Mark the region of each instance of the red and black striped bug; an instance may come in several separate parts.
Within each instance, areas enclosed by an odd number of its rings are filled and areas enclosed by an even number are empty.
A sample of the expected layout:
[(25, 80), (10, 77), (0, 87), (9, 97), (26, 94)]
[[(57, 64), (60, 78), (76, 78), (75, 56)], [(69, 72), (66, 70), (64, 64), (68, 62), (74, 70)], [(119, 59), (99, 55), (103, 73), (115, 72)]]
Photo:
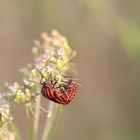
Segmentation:
[(65, 83), (60, 85), (59, 88), (61, 88), (62, 86), (63, 90), (63, 94), (65, 94), (67, 99), (67, 104), (71, 102), (75, 96), (77, 92), (78, 86), (78, 84), (71, 79), (73, 78), (69, 79), (71, 80), (65, 81)]
[(42, 95), (46, 98), (57, 103), (65, 105), (70, 103), (72, 101), (76, 94), (78, 88), (78, 84), (77, 86), (76, 82), (72, 81), (72, 79), (65, 81), (64, 80), (62, 85), (61, 83), (58, 87), (56, 86), (57, 82), (56, 80), (52, 80), (51, 78), (51, 83), (45, 82), (43, 82), (41, 92)]

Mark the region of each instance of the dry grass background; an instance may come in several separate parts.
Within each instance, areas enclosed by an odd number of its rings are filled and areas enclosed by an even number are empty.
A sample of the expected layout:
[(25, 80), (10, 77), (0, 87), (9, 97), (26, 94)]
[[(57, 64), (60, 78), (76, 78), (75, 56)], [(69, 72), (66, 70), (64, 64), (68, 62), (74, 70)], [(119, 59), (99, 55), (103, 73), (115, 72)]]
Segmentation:
[[(18, 69), (26, 65), (26, 63), (32, 61), (31, 48), (33, 45), (33, 40), (39, 37), (40, 33), (46, 31), (49, 33), (52, 29), (56, 29), (67, 37), (72, 48), (76, 50), (78, 54), (75, 60), (79, 69), (79, 74), (80, 82), (82, 85), (76, 99), (71, 104), (66, 107), (56, 140), (119, 140), (139, 140), (140, 136), (139, 132), (140, 128), (139, 120), (140, 116), (140, 109), (139, 105), (140, 97), (139, 80), (140, 82), (139, 69), (140, 69), (139, 62), (139, 58), (131, 58), (123, 46), (117, 32), (117, 22), (119, 17), (127, 23), (129, 21), (133, 21), (139, 25), (140, 14), (139, 13), (139, 1), (137, 0), (132, 1), (120, 0), (107, 0), (109, 1), (102, 0), (93, 2), (88, 0), (65, 0), (57, 1), (53, 0), (27, 1), (22, 0), (8, 1), (1, 1), (0, 2), (0, 84), (2, 90), (3, 83), (7, 81), (9, 82), (20, 81), (20, 77), (18, 73)], [(17, 122), (24, 138), (27, 139), (26, 118), (22, 116), (24, 115), (22, 107), (18, 107), (15, 111), (17, 115)], [(42, 116), (41, 120), (43, 125), (44, 116)], [(49, 100), (42, 100), (47, 102)], [(40, 131), (43, 130), (41, 126)]]

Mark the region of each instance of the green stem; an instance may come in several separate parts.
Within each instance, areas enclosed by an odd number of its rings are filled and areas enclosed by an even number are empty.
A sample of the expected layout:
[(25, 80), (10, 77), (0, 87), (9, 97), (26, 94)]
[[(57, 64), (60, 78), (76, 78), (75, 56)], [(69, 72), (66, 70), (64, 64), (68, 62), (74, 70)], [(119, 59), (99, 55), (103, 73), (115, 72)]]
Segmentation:
[(64, 108), (64, 106), (62, 105), (57, 104), (52, 102), (50, 102), (49, 109), (50, 114), (51, 112), (51, 117), (49, 118), (48, 116), (46, 119), (44, 130), (44, 132), (41, 140), (52, 140), (54, 139), (59, 125), (62, 115)]
[(19, 131), (15, 123), (13, 123), (12, 126), (12, 131), (15, 132), (16, 132), (16, 140), (22, 140), (22, 139), (20, 135)]
[(40, 111), (40, 107), (41, 97), (40, 94), (37, 98), (36, 102), (35, 111), (34, 122), (33, 127), (32, 140), (37, 140), (38, 135), (39, 123)]
[(28, 120), (28, 138), (29, 136), (28, 140), (32, 140), (32, 136), (33, 126), (32, 128), (33, 122), (33, 117), (29, 117)]
[(64, 106), (59, 105), (57, 111), (56, 115), (57, 114), (55, 117), (56, 118), (51, 129), (52, 130), (49, 137), (45, 139), (48, 140), (54, 140), (58, 129), (59, 127), (59, 126), (62, 116), (64, 110)]

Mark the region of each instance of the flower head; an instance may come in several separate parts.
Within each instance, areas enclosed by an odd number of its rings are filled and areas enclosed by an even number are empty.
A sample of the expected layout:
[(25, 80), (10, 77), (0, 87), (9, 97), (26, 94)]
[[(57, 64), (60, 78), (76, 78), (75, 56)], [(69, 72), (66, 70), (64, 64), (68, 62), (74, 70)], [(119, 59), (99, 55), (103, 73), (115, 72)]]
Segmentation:
[(65, 74), (68, 70), (70, 66), (69, 62), (72, 57), (76, 54), (70, 47), (66, 38), (59, 33), (55, 30), (53, 30), (50, 37), (47, 33), (42, 33), (41, 35), (42, 41), (38, 41), (38, 40), (35, 41), (35, 45), (32, 49), (32, 51), (34, 58), (32, 63), (27, 64), (27, 66), (19, 70), (22, 76), (23, 84), (21, 85), (17, 83), (12, 84), (14, 85), (6, 84), (6, 92), (3, 94), (5, 99), (9, 101), (13, 101), (18, 104), (22, 103), (31, 108), (32, 104), (33, 103), (34, 103), (36, 98), (40, 93), (40, 87), (42, 82), (45, 81), (49, 80), (51, 74), (51, 78), (55, 78), (57, 81), (57, 85), (61, 84), (61, 82)]
[(1, 106), (0, 109), (0, 127), (1, 127), (5, 124), (12, 121), (13, 119), (11, 115), (11, 113), (9, 105), (3, 105), (5, 106)]

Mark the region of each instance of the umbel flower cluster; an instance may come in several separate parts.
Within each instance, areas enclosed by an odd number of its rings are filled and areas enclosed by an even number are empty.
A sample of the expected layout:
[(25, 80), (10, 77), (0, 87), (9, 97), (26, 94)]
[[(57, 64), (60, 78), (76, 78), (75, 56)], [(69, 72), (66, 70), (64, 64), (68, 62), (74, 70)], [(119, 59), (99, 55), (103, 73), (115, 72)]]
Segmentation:
[(6, 123), (8, 123), (14, 119), (11, 117), (11, 113), (10, 108), (8, 105), (4, 105), (6, 106), (0, 107), (0, 127), (1, 127)]
[[(19, 69), (22, 76), (23, 84), (21, 85), (18, 83), (14, 83), (11, 85), (7, 83), (5, 85), (5, 91), (2, 95), (2, 99), (6, 101), (9, 105), (13, 104), (13, 102), (16, 104), (25, 104), (25, 105), (27, 109), (27, 115), (29, 115), (29, 111), (33, 112), (33, 108), (32, 107), (38, 95), (40, 95), (41, 87), (41, 82), (43, 81), (45, 82), (50, 76), (51, 74), (51, 78), (55, 78), (56, 81), (58, 86), (62, 84), (62, 80), (69, 70), (70, 68), (71, 70), (71, 65), (69, 61), (75, 56), (76, 52), (71, 49), (65, 37), (58, 33), (58, 31), (54, 30), (51, 32), (51, 36), (50, 36), (46, 33), (42, 33), (41, 37), (43, 41), (37, 41), (39, 40), (34, 41), (35, 45), (32, 49), (33, 57), (34, 58), (32, 63), (27, 64), (27, 66), (23, 68)], [(9, 122), (12, 120), (11, 113), (8, 105), (7, 107), (2, 109), (0, 107), (0, 127), (4, 125), (4, 123)]]

